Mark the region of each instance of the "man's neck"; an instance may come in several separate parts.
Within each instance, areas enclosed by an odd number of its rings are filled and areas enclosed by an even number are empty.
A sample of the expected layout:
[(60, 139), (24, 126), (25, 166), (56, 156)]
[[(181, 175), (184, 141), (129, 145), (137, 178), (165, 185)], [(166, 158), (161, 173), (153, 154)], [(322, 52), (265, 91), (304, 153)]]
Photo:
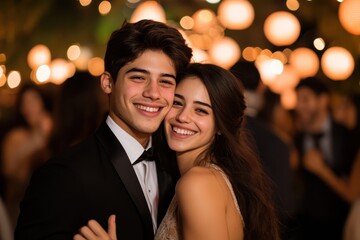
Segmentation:
[(329, 113), (326, 111), (322, 112), (321, 111), (313, 122), (312, 122), (308, 128), (306, 128), (307, 132), (311, 133), (315, 133), (322, 132), (326, 123), (326, 121), (329, 117)]

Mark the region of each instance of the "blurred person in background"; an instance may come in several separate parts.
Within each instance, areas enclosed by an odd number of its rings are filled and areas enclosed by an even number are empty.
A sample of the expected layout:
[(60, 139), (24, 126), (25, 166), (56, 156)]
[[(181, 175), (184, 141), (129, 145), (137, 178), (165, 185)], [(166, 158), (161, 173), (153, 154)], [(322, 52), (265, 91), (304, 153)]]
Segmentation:
[(92, 133), (93, 133), (100, 123), (105, 118), (108, 111), (108, 104), (107, 95), (101, 90), (99, 79), (93, 76), (88, 72), (84, 71), (77, 71), (73, 76), (68, 79), (61, 85), (54, 107), (54, 127), (50, 142), (50, 149), (53, 154), (58, 154), (68, 147), (76, 144), (88, 137)]
[(249, 133), (250, 139), (256, 147), (256, 152), (258, 153), (265, 172), (269, 176), (273, 183), (274, 187), (274, 199), (281, 223), (283, 238), (289, 238), (292, 233), (292, 222), (293, 206), (294, 202), (293, 198), (292, 171), (290, 165), (290, 153), (289, 146), (266, 124), (262, 120), (258, 118), (258, 114), (263, 105), (263, 98), (264, 86), (261, 81), (260, 74), (253, 62), (239, 61), (229, 70), (241, 81), (244, 87), (244, 94), (247, 107), (245, 110), (244, 121), (244, 127)]
[(290, 164), (292, 169), (297, 169), (299, 162), (298, 157), (298, 153), (294, 144), (294, 136), (296, 128), (294, 123), (295, 117), (291, 111), (284, 108), (281, 102), (281, 98), (279, 94), (272, 92), (268, 87), (264, 92), (263, 98), (265, 102), (259, 112), (258, 117), (268, 125), (274, 132), (279, 137), (290, 147)]
[(1, 151), (2, 169), (5, 180), (5, 186), (4, 201), (11, 221), (12, 227), (15, 227), (16, 222), (19, 212), (19, 205), (28, 184), (29, 179), (33, 171), (47, 159), (48, 155), (48, 141), (53, 127), (52, 110), (52, 100), (45, 90), (44, 86), (40, 86), (30, 83), (22, 86), (17, 96), (17, 101), (15, 107), (15, 112), (14, 125), (7, 133), (4, 137)]
[(360, 132), (360, 96), (356, 94), (351, 94), (347, 95), (341, 95), (338, 104), (334, 104), (332, 109), (333, 111), (334, 119), (338, 122), (342, 124), (351, 131), (351, 137), (347, 142), (347, 144), (351, 145), (356, 157), (352, 166), (349, 176), (345, 178), (337, 176), (335, 172), (326, 164), (322, 158), (316, 158), (311, 161), (305, 162), (305, 167), (310, 171), (318, 176), (332, 188), (335, 192), (352, 206), (345, 225), (344, 232), (344, 240), (351, 240), (360, 239), (360, 162), (360, 152), (359, 148)]
[(349, 209), (349, 204), (331, 187), (327, 183), (322, 176), (317, 173), (311, 166), (317, 163), (322, 163), (324, 167), (331, 170), (338, 178), (344, 178), (348, 177), (350, 172), (354, 154), (349, 143), (350, 135), (347, 129), (334, 121), (330, 112), (330, 93), (326, 85), (320, 78), (310, 77), (300, 81), (296, 88), (297, 98), (296, 112), (300, 129), (295, 140), (299, 152), (300, 162), (298, 173), (300, 181), (300, 187), (299, 218), (301, 229), (302, 239), (342, 239), (343, 228)]

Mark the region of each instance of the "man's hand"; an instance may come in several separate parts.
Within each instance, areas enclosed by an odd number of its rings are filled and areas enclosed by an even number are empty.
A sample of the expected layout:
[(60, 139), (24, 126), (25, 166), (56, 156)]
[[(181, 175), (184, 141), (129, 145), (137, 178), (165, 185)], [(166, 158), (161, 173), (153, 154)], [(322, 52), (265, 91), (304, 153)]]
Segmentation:
[(73, 239), (76, 240), (117, 240), (116, 232), (116, 228), (115, 215), (111, 215), (108, 220), (108, 231), (106, 232), (99, 223), (95, 220), (89, 220), (88, 225), (84, 226), (80, 229), (78, 234), (75, 235)]

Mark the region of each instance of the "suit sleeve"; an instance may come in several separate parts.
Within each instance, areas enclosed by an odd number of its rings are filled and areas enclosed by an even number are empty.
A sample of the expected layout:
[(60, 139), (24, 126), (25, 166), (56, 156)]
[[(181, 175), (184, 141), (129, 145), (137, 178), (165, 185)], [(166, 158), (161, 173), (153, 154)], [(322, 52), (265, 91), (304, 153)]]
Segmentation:
[(75, 176), (66, 166), (55, 164), (48, 164), (34, 173), (20, 207), (20, 214), (15, 232), (15, 239), (21, 240), (22, 239), (71, 239), (81, 225), (79, 217), (82, 215), (81, 205), (79, 196), (80, 188)]

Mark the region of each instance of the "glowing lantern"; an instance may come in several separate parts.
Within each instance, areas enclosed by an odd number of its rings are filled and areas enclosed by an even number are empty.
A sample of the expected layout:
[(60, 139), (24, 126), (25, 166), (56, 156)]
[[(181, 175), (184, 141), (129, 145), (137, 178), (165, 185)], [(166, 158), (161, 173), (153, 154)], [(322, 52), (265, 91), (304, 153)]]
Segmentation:
[(93, 57), (95, 58), (90, 59), (88, 63), (88, 69), (91, 75), (92, 74), (94, 76), (100, 76), (104, 71), (104, 61), (103, 59), (98, 57)]
[(358, 0), (346, 0), (341, 3), (340, 4), (338, 14), (341, 25), (343, 26), (345, 30), (352, 34), (356, 35), (360, 35), (360, 1)]
[(214, 64), (218, 65), (226, 69), (228, 69), (232, 66), (239, 60), (241, 55), (240, 48), (236, 41), (231, 38), (227, 37), (223, 37), (223, 38), (214, 42), (212, 46), (209, 50), (208, 52), (211, 60)]
[(50, 62), (51, 58), (51, 54), (49, 49), (47, 46), (41, 44), (34, 46), (29, 52), (27, 57), (28, 65), (29, 65), (31, 69), (35, 69), (42, 65), (47, 64)]
[(194, 19), (194, 24), (193, 29), (195, 32), (202, 33), (208, 32), (209, 29), (216, 24), (216, 16), (214, 12), (208, 9), (203, 9), (196, 11), (192, 16), (193, 21)]
[(289, 62), (296, 70), (301, 78), (304, 78), (314, 76), (318, 72), (320, 63), (319, 64), (319, 59), (315, 52), (308, 48), (307, 48), (301, 47), (303, 48), (298, 48), (293, 51), (290, 56)]
[(287, 89), (287, 90), (281, 93), (281, 102), (282, 106), (286, 109), (294, 109), (296, 107), (297, 101), (297, 97), (296, 93), (294, 89)]
[(298, 84), (300, 80), (299, 76), (294, 68), (290, 65), (285, 65), (282, 73), (278, 75), (277, 74), (275, 78), (269, 85), (270, 89), (276, 93), (281, 93), (289, 89), (293, 89)]
[(332, 47), (328, 49), (327, 49), (322, 56), (321, 61), (321, 66), (323, 71), (326, 76), (333, 80), (344, 80), (348, 78), (352, 73), (353, 72), (355, 63), (353, 58), (349, 51), (344, 48), (340, 47)]
[(208, 63), (210, 62), (208, 53), (205, 51), (201, 49), (197, 48), (192, 48), (193, 52), (192, 62), (201, 63)]
[(15, 88), (20, 85), (21, 80), (21, 76), (19, 71), (10, 71), (8, 77), (7, 82), (9, 87), (11, 88)]
[(132, 14), (130, 21), (132, 23), (145, 19), (149, 19), (165, 23), (166, 21), (166, 17), (165, 12), (162, 6), (156, 1), (146, 1), (140, 4), (139, 4)]
[(253, 7), (249, 1), (245, 0), (223, 0), (219, 6), (218, 11), (218, 16), (219, 20), (223, 26), (229, 29), (239, 30), (248, 28), (252, 23), (254, 19), (254, 11)]
[(71, 74), (71, 63), (68, 62), (64, 59), (59, 58), (53, 60), (50, 65), (50, 78), (49, 80), (53, 83), (59, 85), (63, 83)]
[(292, 44), (296, 41), (300, 33), (300, 24), (297, 18), (292, 14), (288, 12), (282, 11), (278, 11), (280, 12), (275, 12), (268, 16), (264, 24), (264, 33), (267, 39), (273, 44), (277, 46), (283, 46)]

